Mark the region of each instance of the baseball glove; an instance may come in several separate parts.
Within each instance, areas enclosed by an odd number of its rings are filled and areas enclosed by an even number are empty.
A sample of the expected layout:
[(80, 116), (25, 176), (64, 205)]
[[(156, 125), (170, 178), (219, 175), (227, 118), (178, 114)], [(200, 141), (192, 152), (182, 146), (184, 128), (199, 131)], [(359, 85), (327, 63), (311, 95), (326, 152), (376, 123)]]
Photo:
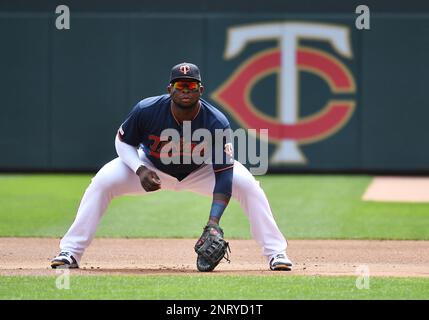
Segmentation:
[(230, 253), (231, 251), (229, 245), (223, 238), (224, 233), (220, 226), (213, 224), (209, 224), (205, 227), (201, 236), (195, 245), (194, 249), (198, 256), (196, 264), (197, 264), (197, 269), (202, 272), (208, 272), (213, 270), (219, 263), (224, 257), (230, 263), (228, 249)]

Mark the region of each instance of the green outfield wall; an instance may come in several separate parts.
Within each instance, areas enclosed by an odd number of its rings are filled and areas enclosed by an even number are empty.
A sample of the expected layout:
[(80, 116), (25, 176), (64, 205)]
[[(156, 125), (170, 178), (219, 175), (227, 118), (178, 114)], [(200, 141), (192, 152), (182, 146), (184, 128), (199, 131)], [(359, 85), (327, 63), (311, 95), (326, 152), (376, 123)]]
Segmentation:
[[(0, 171), (53, 170), (96, 170), (115, 156), (114, 140), (117, 129), (135, 104), (145, 97), (165, 93), (171, 66), (182, 61), (192, 62), (200, 66), (206, 91), (202, 97), (221, 109), (229, 118), (233, 128), (269, 129), (270, 170), (291, 171), (390, 171), (394, 172), (429, 171), (429, 5), (422, 1), (372, 1), (364, 3), (370, 8), (370, 30), (359, 30), (355, 26), (357, 1), (254, 1), (189, 1), (185, 3), (168, 1), (1, 1), (0, 6), (0, 123), (2, 131), (0, 138)], [(70, 10), (70, 29), (57, 30), (55, 9), (59, 5), (67, 5)]]

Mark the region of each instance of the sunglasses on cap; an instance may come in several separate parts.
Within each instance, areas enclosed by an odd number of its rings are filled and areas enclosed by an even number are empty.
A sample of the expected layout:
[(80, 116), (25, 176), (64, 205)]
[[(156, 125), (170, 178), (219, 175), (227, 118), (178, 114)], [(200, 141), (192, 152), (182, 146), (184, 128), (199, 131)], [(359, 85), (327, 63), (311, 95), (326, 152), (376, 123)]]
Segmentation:
[(187, 81), (177, 81), (172, 84), (173, 88), (180, 91), (185, 89), (186, 88), (191, 91), (198, 91), (199, 87), (200, 87), (200, 83), (196, 81), (189, 82)]

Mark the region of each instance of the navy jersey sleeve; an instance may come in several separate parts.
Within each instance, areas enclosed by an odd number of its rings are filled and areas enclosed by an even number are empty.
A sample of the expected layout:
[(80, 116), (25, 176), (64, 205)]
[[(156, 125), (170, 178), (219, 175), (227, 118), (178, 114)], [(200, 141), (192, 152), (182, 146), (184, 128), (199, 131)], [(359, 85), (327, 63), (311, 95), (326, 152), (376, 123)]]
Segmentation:
[(143, 115), (143, 110), (140, 106), (140, 101), (132, 110), (125, 121), (119, 129), (118, 133), (120, 140), (130, 145), (135, 146), (139, 146), (144, 128)]

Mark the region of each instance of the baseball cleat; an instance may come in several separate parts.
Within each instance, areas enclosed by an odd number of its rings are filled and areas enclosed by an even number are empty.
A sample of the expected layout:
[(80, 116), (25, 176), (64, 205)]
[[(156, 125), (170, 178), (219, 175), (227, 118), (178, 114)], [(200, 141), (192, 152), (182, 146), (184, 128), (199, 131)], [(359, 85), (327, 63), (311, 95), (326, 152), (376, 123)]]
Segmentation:
[(277, 254), (270, 259), (270, 269), (274, 271), (290, 271), (293, 264), (292, 263), (286, 255), (287, 254), (282, 253), (281, 254)]
[(60, 254), (51, 261), (51, 267), (54, 269), (58, 268), (61, 269), (70, 269), (79, 268), (78, 264), (76, 260), (71, 254), (72, 253), (68, 252), (62, 251), (64, 252), (60, 252)]

